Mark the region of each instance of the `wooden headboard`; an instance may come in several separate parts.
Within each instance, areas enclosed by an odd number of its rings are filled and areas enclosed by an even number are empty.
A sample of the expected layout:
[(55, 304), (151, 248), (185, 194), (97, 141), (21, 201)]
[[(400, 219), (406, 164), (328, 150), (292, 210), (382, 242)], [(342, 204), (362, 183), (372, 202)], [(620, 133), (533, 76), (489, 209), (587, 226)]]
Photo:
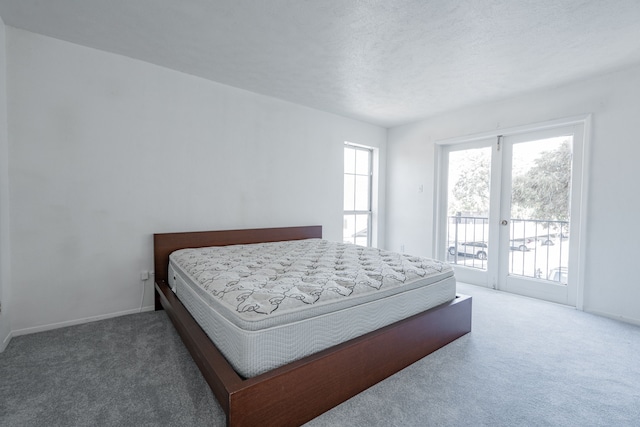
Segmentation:
[(154, 262), (155, 278), (156, 282), (167, 281), (169, 256), (172, 252), (179, 249), (214, 246), (222, 246), (238, 244), (246, 244), (292, 240), (297, 240), (322, 237), (322, 226), (303, 226), (297, 227), (268, 228), (214, 231), (166, 233), (154, 234)]

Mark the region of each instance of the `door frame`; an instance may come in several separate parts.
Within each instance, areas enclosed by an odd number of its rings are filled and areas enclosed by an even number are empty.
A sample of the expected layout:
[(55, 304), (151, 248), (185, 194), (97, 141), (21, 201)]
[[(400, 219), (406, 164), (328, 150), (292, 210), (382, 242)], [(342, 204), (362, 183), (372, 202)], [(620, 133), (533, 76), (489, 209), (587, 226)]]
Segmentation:
[(498, 275), (499, 280), (503, 280), (499, 289), (518, 294), (569, 305), (576, 306), (577, 292), (577, 283), (572, 273), (573, 267), (579, 264), (578, 253), (580, 242), (580, 234), (579, 230), (580, 218), (579, 198), (582, 190), (580, 174), (581, 168), (582, 143), (584, 139), (582, 124), (574, 124), (515, 134), (504, 135), (501, 139), (502, 143), (503, 170), (500, 193), (502, 195), (499, 215), (501, 220), (508, 220), (508, 227), (500, 226), (498, 232), (500, 239), (499, 248), (509, 247), (511, 225), (513, 221), (511, 217), (511, 199), (513, 179), (511, 171), (513, 166), (513, 148), (518, 144), (534, 143), (545, 139), (569, 134), (573, 135), (572, 151), (573, 155), (571, 174), (571, 190), (570, 195), (571, 217), (569, 227), (570, 238), (568, 242), (569, 255), (567, 265), (569, 269), (569, 280), (565, 285), (515, 274), (509, 274), (509, 258), (516, 255), (509, 251), (501, 251)]
[[(436, 146), (439, 151), (436, 157), (439, 167), (436, 171), (436, 187), (435, 192), (436, 198), (434, 218), (434, 241), (443, 243), (432, 248), (436, 258), (442, 260), (446, 260), (447, 226), (448, 221), (447, 206), (447, 188), (450, 147), (456, 146), (456, 150), (462, 150), (486, 148), (491, 149), (491, 170), (494, 171), (494, 155), (495, 145), (491, 136), (460, 141), (454, 144), (441, 144)], [(459, 268), (455, 265), (457, 281), (476, 284), (488, 287), (492, 280), (490, 273), (492, 271), (491, 267), (498, 258), (490, 255), (487, 260), (487, 269), (467, 268)], [(490, 248), (495, 243), (489, 234), (487, 237)], [(493, 206), (489, 207), (489, 224), (492, 219)], [(493, 184), (494, 176), (492, 172), (490, 190), (494, 191)], [(438, 228), (439, 221), (443, 221), (442, 227)]]
[[(435, 142), (435, 165), (434, 212), (432, 252), (437, 259), (446, 260), (447, 191), (448, 159), (445, 147), (495, 138), (497, 142), (499, 136), (510, 136), (581, 124), (583, 133), (582, 144), (574, 144), (573, 176), (579, 177), (579, 188), (572, 189), (571, 202), (573, 206), (578, 206), (578, 218), (572, 216), (570, 256), (571, 273), (570, 279), (575, 290), (574, 295), (569, 296), (569, 304), (583, 311), (584, 299), (584, 278), (587, 235), (587, 208), (589, 181), (589, 158), (592, 114), (585, 114), (526, 125), (492, 130), (471, 135), (440, 140)], [(475, 284), (496, 289), (498, 285), (498, 273), (497, 259), (493, 268), (488, 264), (486, 279)], [(464, 282), (469, 280), (468, 268), (454, 266), (458, 280)], [(497, 167), (498, 175), (502, 173), (501, 161), (492, 159), (492, 167), (491, 190), (494, 191), (495, 187), (493, 167)], [(489, 216), (490, 224), (500, 220), (499, 216)], [(490, 213), (499, 212), (494, 210), (492, 204)]]

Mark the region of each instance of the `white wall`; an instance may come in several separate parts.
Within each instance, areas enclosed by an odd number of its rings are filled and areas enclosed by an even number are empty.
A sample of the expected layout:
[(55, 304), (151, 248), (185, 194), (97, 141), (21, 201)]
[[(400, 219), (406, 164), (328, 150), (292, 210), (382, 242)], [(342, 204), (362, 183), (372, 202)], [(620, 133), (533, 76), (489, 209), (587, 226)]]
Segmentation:
[(10, 273), (9, 216), (9, 176), (8, 153), (7, 122), (6, 59), (6, 48), (5, 25), (0, 17), (0, 301), (2, 305), (2, 311), (0, 311), (0, 351), (4, 350), (10, 338), (11, 324), (9, 310), (10, 302)]
[[(140, 307), (140, 270), (152, 270), (152, 232), (321, 224), (326, 238), (342, 240), (343, 141), (377, 146), (385, 159), (386, 129), (288, 103), (141, 62), (8, 27), (8, 87), (12, 288), (12, 324), (14, 335), (70, 324), (90, 318), (130, 312)], [(148, 281), (144, 306), (152, 306), (152, 281)]]
[[(495, 103), (470, 108), (389, 130), (387, 168), (387, 211), (386, 244), (389, 249), (396, 250), (404, 243), (407, 252), (431, 256), (434, 225), (434, 141), (490, 131), (494, 129), (526, 125), (593, 112), (589, 179), (584, 294), (584, 310), (640, 324), (640, 276), (634, 260), (638, 252), (640, 200), (638, 194), (640, 147), (640, 66), (620, 72)], [(416, 191), (419, 184), (424, 184), (425, 192), (421, 194)]]

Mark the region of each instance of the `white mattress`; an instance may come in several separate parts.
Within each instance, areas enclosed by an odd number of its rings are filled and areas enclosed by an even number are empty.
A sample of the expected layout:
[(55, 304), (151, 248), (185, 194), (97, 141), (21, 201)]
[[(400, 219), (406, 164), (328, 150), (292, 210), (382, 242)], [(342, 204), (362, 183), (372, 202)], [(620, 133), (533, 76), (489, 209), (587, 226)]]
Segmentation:
[(390, 324), (455, 298), (455, 281), (451, 267), (442, 262), (369, 248), (317, 239), (295, 241), (179, 250), (170, 255), (169, 282), (177, 296), (239, 374), (245, 377), (251, 377)]

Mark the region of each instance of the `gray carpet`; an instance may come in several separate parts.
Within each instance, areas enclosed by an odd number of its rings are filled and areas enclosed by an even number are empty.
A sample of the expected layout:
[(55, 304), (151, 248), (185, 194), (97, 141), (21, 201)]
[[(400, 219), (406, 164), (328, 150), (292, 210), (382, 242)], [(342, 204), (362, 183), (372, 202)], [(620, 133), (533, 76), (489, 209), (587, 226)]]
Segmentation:
[[(474, 297), (473, 332), (308, 423), (309, 427), (334, 426), (640, 426), (640, 327), (586, 314), (566, 307), (461, 284), (459, 290)], [(0, 426), (224, 426), (224, 416), (164, 312), (149, 312), (15, 338), (0, 356)]]

